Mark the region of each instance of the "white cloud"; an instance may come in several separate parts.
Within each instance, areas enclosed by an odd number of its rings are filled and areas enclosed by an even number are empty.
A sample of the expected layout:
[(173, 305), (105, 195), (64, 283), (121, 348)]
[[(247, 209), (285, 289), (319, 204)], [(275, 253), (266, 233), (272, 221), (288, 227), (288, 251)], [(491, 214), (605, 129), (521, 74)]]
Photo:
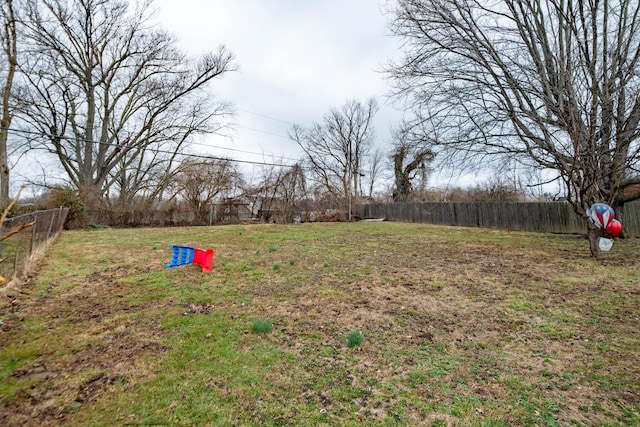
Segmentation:
[[(290, 125), (285, 122), (307, 126), (319, 121), (333, 107), (340, 107), (349, 99), (365, 100), (374, 95), (382, 107), (375, 124), (380, 143), (389, 141), (389, 127), (402, 115), (385, 104), (386, 85), (379, 71), (386, 60), (396, 53), (397, 43), (387, 36), (386, 18), (381, 12), (381, 6), (376, 0), (333, 0), (311, 1), (287, 0), (218, 0), (214, 2), (203, 0), (156, 0), (157, 18), (162, 26), (176, 35), (182, 48), (193, 54), (199, 54), (223, 44), (236, 55), (240, 70), (215, 82), (212, 90), (218, 97), (232, 102), (238, 110), (235, 121), (238, 125), (233, 133), (233, 144), (226, 138), (215, 137), (209, 139), (213, 145), (297, 158), (302, 154), (295, 143), (286, 139)], [(240, 152), (231, 155), (239, 159)], [(261, 160), (254, 156), (250, 160)]]

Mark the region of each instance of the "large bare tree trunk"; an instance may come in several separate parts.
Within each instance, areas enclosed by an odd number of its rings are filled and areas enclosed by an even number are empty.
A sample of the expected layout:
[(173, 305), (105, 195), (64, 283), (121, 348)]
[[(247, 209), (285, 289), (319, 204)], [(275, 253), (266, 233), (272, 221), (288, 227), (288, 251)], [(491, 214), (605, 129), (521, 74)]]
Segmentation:
[(602, 259), (602, 253), (600, 247), (599, 248), (600, 230), (596, 226), (589, 222), (588, 227), (588, 232), (587, 236), (589, 241), (590, 249), (592, 255), (595, 259), (600, 260)]
[(17, 42), (16, 21), (14, 13), (12, 0), (2, 0), (1, 11), (2, 14), (0, 24), (2, 27), (2, 32), (0, 36), (3, 51), (0, 60), (6, 60), (7, 66), (7, 70), (2, 90), (2, 109), (0, 119), (0, 209), (6, 207), (9, 202), (9, 185), (10, 173), (8, 162), (7, 146), (9, 129), (12, 121), (12, 112), (10, 106), (10, 100), (14, 77), (17, 67)]

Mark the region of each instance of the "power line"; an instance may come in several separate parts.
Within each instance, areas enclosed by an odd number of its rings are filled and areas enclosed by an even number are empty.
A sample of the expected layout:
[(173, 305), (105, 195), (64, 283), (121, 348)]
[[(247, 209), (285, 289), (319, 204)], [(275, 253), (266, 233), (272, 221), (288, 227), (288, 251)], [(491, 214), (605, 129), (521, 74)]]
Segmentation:
[(288, 136), (286, 136), (274, 133), (253, 128), (237, 124), (233, 126), (235, 126), (241, 128), (246, 129), (257, 132), (274, 136), (282, 138), (291, 141), (291, 138)]
[[(244, 109), (237, 109), (237, 111), (241, 111), (247, 113), (281, 123), (291, 126), (295, 126), (295, 124), (291, 122), (284, 120), (272, 117), (264, 114), (251, 111)], [(261, 130), (245, 126), (239, 125), (235, 125), (235, 126), (246, 129), (283, 138), (288, 140), (292, 140), (291, 136), (287, 136), (279, 134)]]
[(289, 125), (293, 126), (295, 124), (290, 122), (283, 120), (275, 118), (259, 113), (258, 113), (243, 109), (238, 109), (238, 111), (246, 112), (247, 113), (265, 118), (271, 120), (283, 123)]
[[(294, 167), (295, 165), (282, 164), (244, 160), (232, 159), (215, 156), (194, 154), (190, 153), (178, 153), (168, 150), (155, 149), (155, 152), (165, 154), (174, 154), (186, 157), (198, 158), (212, 160), (230, 161), (232, 162), (249, 164), (266, 166), (285, 167)], [(35, 131), (31, 131), (19, 129), (0, 127), (0, 129), (7, 131), (50, 138), (56, 138), (73, 141), (124, 148), (117, 144), (100, 141), (85, 139), (87, 138), (72, 137), (61, 135), (49, 134), (45, 132)]]
[(267, 155), (273, 157), (277, 157), (286, 160), (298, 161), (299, 159), (292, 158), (286, 157), (278, 156), (271, 154), (261, 153), (242, 150), (238, 149), (219, 146), (206, 144), (207, 143), (202, 143), (192, 142), (191, 145), (195, 145), (210, 148), (214, 148), (232, 151), (235, 152), (254, 155), (263, 156)]

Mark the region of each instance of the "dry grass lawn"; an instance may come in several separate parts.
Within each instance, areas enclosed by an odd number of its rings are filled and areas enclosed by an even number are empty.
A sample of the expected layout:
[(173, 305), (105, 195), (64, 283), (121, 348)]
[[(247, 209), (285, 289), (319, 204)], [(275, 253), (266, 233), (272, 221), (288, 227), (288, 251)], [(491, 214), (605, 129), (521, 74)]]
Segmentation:
[[(588, 243), (582, 237), (408, 224), (364, 222), (348, 224), (252, 225), (170, 229), (106, 230), (64, 233), (50, 249), (26, 283), (0, 290), (0, 424), (8, 426), (43, 425), (466, 425), (640, 425), (640, 241), (617, 241), (601, 264), (589, 258)], [(216, 249), (213, 273), (203, 273), (195, 266), (164, 269), (170, 258), (169, 243)], [(347, 335), (358, 330), (365, 340), (359, 345), (347, 346)], [(251, 328), (254, 321), (264, 320), (271, 330), (257, 332)]]

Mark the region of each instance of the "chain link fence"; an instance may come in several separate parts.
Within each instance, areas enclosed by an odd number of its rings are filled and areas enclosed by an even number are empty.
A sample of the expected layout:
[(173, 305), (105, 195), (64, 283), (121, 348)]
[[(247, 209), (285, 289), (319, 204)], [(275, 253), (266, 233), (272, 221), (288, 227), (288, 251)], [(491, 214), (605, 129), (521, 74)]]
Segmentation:
[(56, 236), (63, 227), (69, 208), (60, 208), (33, 212), (6, 219), (2, 226), (0, 236), (22, 224), (35, 223), (30, 227), (26, 228), (0, 242), (0, 275), (7, 280), (23, 277), (28, 270), (30, 262), (36, 254), (41, 253), (49, 242)]

